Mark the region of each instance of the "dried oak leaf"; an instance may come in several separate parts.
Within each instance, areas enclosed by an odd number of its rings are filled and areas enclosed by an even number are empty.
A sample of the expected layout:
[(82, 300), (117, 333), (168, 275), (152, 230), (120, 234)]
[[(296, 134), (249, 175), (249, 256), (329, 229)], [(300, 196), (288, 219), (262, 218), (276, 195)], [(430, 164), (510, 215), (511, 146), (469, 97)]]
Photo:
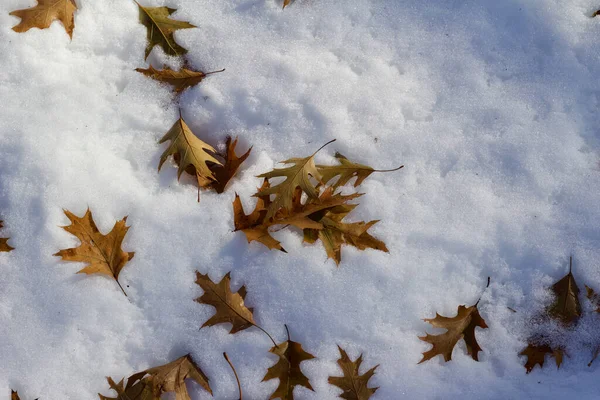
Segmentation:
[(350, 245), (360, 250), (364, 250), (369, 248), (387, 252), (389, 252), (384, 242), (374, 237), (367, 232), (378, 220), (371, 221), (367, 223), (363, 222), (348, 223), (342, 221), (356, 205), (339, 205), (341, 206), (328, 211), (323, 214), (316, 214), (311, 217), (323, 225), (323, 229), (304, 229), (304, 241), (308, 243), (313, 243), (320, 239), (324, 247), (329, 258), (332, 258), (338, 266), (341, 261), (341, 249), (342, 245)]
[(122, 242), (129, 228), (126, 224), (126, 217), (119, 221), (117, 221), (111, 231), (106, 235), (100, 233), (93, 219), (92, 212), (88, 209), (83, 217), (79, 217), (67, 210), (63, 210), (65, 214), (71, 222), (71, 225), (64, 226), (63, 229), (75, 236), (80, 240), (81, 244), (77, 247), (58, 251), (54, 256), (60, 256), (63, 260), (88, 263), (89, 264), (77, 273), (93, 274), (98, 273), (108, 275), (113, 277), (125, 295), (127, 295), (118, 280), (119, 274), (129, 260), (134, 257), (134, 252), (126, 252), (121, 249)]
[[(276, 249), (285, 252), (279, 241), (271, 236), (270, 228), (276, 225), (291, 225), (301, 229), (313, 229), (318, 230), (324, 228), (322, 223), (311, 218), (311, 216), (323, 210), (334, 208), (362, 195), (354, 194), (349, 195), (333, 194), (332, 188), (327, 188), (319, 197), (317, 201), (308, 202), (304, 204), (299, 204), (296, 199), (299, 199), (302, 192), (299, 188), (296, 188), (290, 210), (280, 209), (271, 220), (266, 218), (271, 201), (269, 195), (259, 196), (254, 210), (250, 215), (245, 214), (238, 194), (233, 202), (235, 231), (241, 231), (245, 233), (248, 242), (257, 241), (272, 249)], [(260, 190), (269, 189), (269, 184), (266, 178)]]
[(196, 137), (180, 115), (179, 120), (175, 122), (171, 129), (163, 136), (159, 143), (163, 143), (167, 141), (171, 141), (168, 147), (161, 155), (158, 168), (159, 172), (164, 163), (170, 155), (173, 155), (175, 160), (178, 165), (178, 180), (184, 171), (190, 172), (190, 168), (199, 179), (214, 181), (215, 177), (213, 172), (207, 163), (213, 163), (222, 166), (221, 162), (207, 152), (217, 153), (213, 147)]
[[(10, 238), (0, 238), (0, 252), (9, 252), (13, 250), (14, 250), (14, 248), (10, 246), (7, 242)], [(3, 228), (3, 221), (0, 221), (0, 229)]]
[(468, 308), (461, 304), (458, 308), (457, 316), (450, 318), (442, 316), (436, 313), (435, 319), (424, 319), (424, 321), (429, 323), (434, 327), (447, 329), (447, 332), (439, 335), (428, 335), (418, 338), (434, 346), (428, 351), (423, 353), (423, 358), (419, 363), (426, 361), (438, 355), (443, 355), (445, 362), (451, 361), (452, 352), (454, 347), (460, 339), (464, 339), (468, 354), (476, 361), (478, 361), (478, 352), (482, 350), (477, 341), (475, 335), (475, 328), (479, 327), (484, 329), (488, 327), (483, 319), (480, 315), (476, 304)]
[(20, 23), (12, 28), (15, 32), (25, 32), (32, 28), (37, 28), (44, 29), (49, 27), (54, 21), (59, 20), (63, 25), (70, 38), (72, 38), (74, 27), (74, 12), (78, 9), (74, 0), (38, 0), (38, 4), (28, 9), (16, 10), (9, 14), (21, 18)]
[(135, 70), (157, 81), (171, 85), (175, 93), (179, 93), (183, 91), (188, 87), (192, 87), (198, 84), (208, 75), (225, 71), (223, 70), (205, 73), (201, 71), (196, 71), (186, 68), (182, 68), (178, 71), (173, 70), (164, 66), (162, 70), (158, 70), (151, 66), (147, 69), (139, 68)]
[(555, 301), (548, 311), (551, 316), (566, 325), (571, 325), (577, 321), (581, 315), (581, 307), (578, 296), (579, 296), (579, 290), (571, 270), (572, 261), (571, 260), (568, 274), (552, 286), (552, 290), (556, 297)]
[(344, 377), (329, 377), (327, 382), (340, 388), (343, 392), (339, 397), (348, 400), (368, 400), (376, 391), (379, 387), (371, 388), (368, 387), (368, 382), (374, 374), (378, 365), (372, 368), (362, 375), (358, 374), (362, 361), (362, 353), (356, 361), (351, 361), (345, 350), (338, 346), (341, 356), (337, 363), (343, 371)]
[(336, 151), (335, 157), (339, 162), (341, 164), (332, 166), (324, 165), (317, 165), (318, 170), (322, 176), (322, 182), (326, 184), (339, 175), (339, 179), (332, 185), (335, 188), (346, 185), (351, 179), (355, 177), (357, 178), (354, 184), (354, 187), (358, 187), (365, 179), (375, 172), (389, 172), (401, 169), (403, 166), (394, 169), (386, 170), (376, 170), (369, 166), (352, 162), (343, 155)]
[(160, 395), (155, 395), (151, 385), (150, 380), (139, 380), (134, 382), (134, 380), (130, 378), (126, 387), (123, 379), (116, 384), (111, 377), (107, 377), (107, 380), (111, 389), (117, 393), (117, 397), (113, 398), (104, 396), (98, 393), (100, 400), (160, 400)]
[(302, 372), (300, 366), (301, 362), (316, 358), (308, 352), (304, 351), (301, 344), (290, 340), (288, 335), (288, 340), (276, 346), (272, 347), (269, 351), (279, 357), (278, 362), (273, 366), (269, 368), (262, 382), (274, 379), (279, 379), (279, 384), (276, 390), (269, 399), (294, 400), (293, 390), (297, 386), (303, 386), (314, 391), (308, 379)]
[(262, 189), (253, 196), (258, 197), (275, 195), (274, 199), (268, 206), (266, 217), (267, 220), (273, 218), (280, 209), (289, 210), (292, 208), (294, 195), (298, 186), (310, 199), (318, 199), (319, 195), (318, 190), (311, 181), (311, 177), (321, 183), (322, 177), (315, 164), (314, 157), (323, 146), (310, 156), (303, 158), (293, 158), (280, 162), (283, 164), (293, 164), (292, 166), (274, 170), (260, 175), (257, 177), (268, 179), (279, 177), (287, 178), (279, 184)]
[(230, 180), (235, 176), (240, 166), (248, 157), (253, 147), (251, 147), (243, 154), (239, 156), (234, 152), (238, 142), (237, 137), (233, 142), (231, 137), (227, 137), (225, 145), (226, 149), (226, 154), (218, 154), (225, 160), (223, 165), (216, 164), (210, 165), (216, 179), (211, 181), (198, 178), (199, 187), (213, 188), (217, 193), (223, 193)]
[(174, 35), (175, 31), (182, 29), (194, 28), (195, 26), (187, 22), (174, 20), (168, 17), (178, 10), (167, 7), (143, 7), (136, 1), (139, 8), (139, 20), (147, 29), (147, 34), (148, 44), (145, 51), (145, 58), (146, 60), (154, 47), (158, 45), (163, 49), (165, 53), (172, 56), (184, 55), (188, 51), (175, 41)]
[(554, 357), (558, 369), (562, 363), (564, 355), (564, 350), (560, 348), (556, 349), (552, 349), (549, 345), (545, 344), (540, 345), (533, 343), (529, 343), (527, 347), (519, 353), (519, 355), (528, 357), (525, 366), (528, 374), (533, 370), (535, 366), (539, 364), (541, 369), (545, 361), (546, 354), (549, 354)]
[(212, 392), (207, 377), (188, 354), (168, 364), (148, 369), (132, 375), (128, 378), (127, 385), (123, 386), (123, 379), (116, 385), (111, 378), (107, 378), (111, 388), (117, 392), (119, 396), (116, 398), (110, 398), (99, 395), (101, 400), (159, 400), (164, 393), (175, 392), (175, 400), (191, 400), (185, 384), (185, 379), (190, 379), (196, 382), (212, 395)]
[(207, 304), (215, 307), (216, 313), (200, 327), (212, 326), (222, 323), (230, 323), (232, 326), (230, 332), (232, 334), (248, 328), (252, 326), (257, 326), (253, 318), (253, 309), (247, 307), (244, 303), (246, 292), (245, 286), (243, 286), (235, 293), (231, 291), (230, 284), (230, 273), (227, 273), (218, 284), (212, 282), (208, 275), (204, 275), (196, 270), (196, 282), (204, 291), (203, 295), (194, 300), (201, 304)]

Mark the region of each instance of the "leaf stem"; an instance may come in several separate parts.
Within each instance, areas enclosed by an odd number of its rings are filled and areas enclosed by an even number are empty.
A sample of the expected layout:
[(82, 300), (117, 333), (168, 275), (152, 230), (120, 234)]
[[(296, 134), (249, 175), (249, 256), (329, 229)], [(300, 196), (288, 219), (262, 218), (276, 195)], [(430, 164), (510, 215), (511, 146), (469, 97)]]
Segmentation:
[(315, 155), (321, 150), (328, 145), (336, 141), (336, 139), (333, 139), (323, 145), (317, 150), (315, 151), (311, 157)]
[(572, 256), (571, 254), (569, 261), (569, 274), (571, 274), (572, 270)]
[(373, 172), (391, 172), (399, 170), (403, 168), (405, 166), (403, 165), (402, 165), (398, 167), (393, 169), (379, 170), (373, 170)]
[(119, 287), (125, 296), (128, 297), (128, 296), (125, 291), (124, 289), (116, 277), (115, 278), (115, 279)]
[(288, 341), (292, 340), (290, 338), (290, 334), (287, 324), (284, 324), (285, 329), (286, 329)]
[[(484, 293), (487, 288), (488, 288), (490, 284), (491, 279), (488, 275), (487, 282), (487, 284), (484, 290)], [(476, 308), (479, 303), (483, 294), (482, 292), (482, 294), (478, 300), (475, 304), (475, 306)]]
[(229, 358), (226, 352), (224, 352), (223, 355), (226, 361), (227, 361), (233, 372), (237, 382), (239, 393), (239, 400), (242, 400), (242, 395), (243, 397), (241, 384), (237, 373), (235, 368)]
[(220, 73), (225, 71), (225, 69), (221, 69), (223, 70), (213, 71), (205, 73), (203, 74), (206, 76), (217, 73)]
[(259, 329), (268, 336), (270, 340), (271, 340), (275, 347), (278, 347), (277, 343), (274, 340), (270, 334), (264, 329), (260, 326), (256, 324), (252, 324)]

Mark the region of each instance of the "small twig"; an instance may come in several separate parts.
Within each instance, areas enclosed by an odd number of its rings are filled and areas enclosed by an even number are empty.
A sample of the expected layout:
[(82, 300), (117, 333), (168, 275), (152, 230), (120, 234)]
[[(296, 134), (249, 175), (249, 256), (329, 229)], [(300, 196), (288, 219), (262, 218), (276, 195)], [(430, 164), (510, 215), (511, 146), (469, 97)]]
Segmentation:
[(223, 355), (226, 360), (231, 368), (234, 374), (235, 378), (237, 382), (239, 393), (239, 400), (242, 400), (242, 395), (243, 397), (242, 390), (240, 380), (235, 368), (229, 358), (226, 352), (224, 352)]

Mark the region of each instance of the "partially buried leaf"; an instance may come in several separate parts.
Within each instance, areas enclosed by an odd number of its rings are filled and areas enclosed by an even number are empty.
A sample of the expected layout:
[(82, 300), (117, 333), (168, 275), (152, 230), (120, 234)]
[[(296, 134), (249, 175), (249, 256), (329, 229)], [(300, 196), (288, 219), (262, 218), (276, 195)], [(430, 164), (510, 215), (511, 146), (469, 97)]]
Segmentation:
[(530, 342), (526, 348), (519, 353), (519, 355), (528, 357), (525, 366), (528, 374), (538, 365), (542, 368), (544, 364), (546, 353), (554, 357), (558, 369), (562, 363), (564, 354), (564, 350), (560, 348), (554, 349), (546, 344), (536, 344)]
[[(11, 390), (11, 400), (20, 400), (20, 398), (17, 392), (18, 391)], [(38, 400), (37, 398), (36, 400)]]
[(572, 260), (570, 262), (569, 273), (564, 277), (553, 285), (552, 289), (556, 297), (555, 301), (548, 311), (550, 315), (561, 322), (566, 325), (571, 325), (577, 321), (581, 315), (581, 307), (578, 296), (579, 294), (579, 290), (571, 270)]
[(362, 355), (352, 362), (345, 350), (338, 346), (341, 356), (338, 363), (343, 372), (344, 377), (336, 377), (330, 376), (327, 382), (340, 388), (343, 392), (340, 397), (347, 400), (368, 400), (375, 393), (378, 388), (368, 388), (368, 382), (374, 374), (377, 366), (372, 368), (362, 375), (359, 374), (360, 367), (362, 362)]
[[(10, 239), (8, 238), (0, 238), (0, 252), (9, 252), (13, 250), (15, 249), (6, 242)], [(3, 228), (3, 221), (0, 221), (0, 229)]]
[(250, 154), (252, 147), (249, 148), (245, 153), (238, 157), (235, 151), (238, 141), (237, 137), (233, 142), (231, 137), (227, 137), (225, 146), (226, 148), (226, 154), (219, 154), (225, 161), (224, 165), (214, 164), (211, 167), (215, 177), (215, 181), (207, 181), (199, 179), (199, 186), (203, 187), (203, 185), (214, 189), (218, 193), (223, 193), (230, 180), (234, 177), (242, 163), (247, 159)]
[(445, 361), (447, 362), (451, 360), (453, 349), (460, 339), (464, 339), (468, 354), (476, 361), (478, 361), (478, 352), (482, 350), (477, 341), (475, 335), (475, 327), (485, 328), (484, 329), (488, 327), (483, 319), (480, 315), (476, 304), (468, 308), (461, 304), (458, 308), (457, 316), (452, 318), (444, 317), (436, 313), (435, 319), (424, 319), (434, 327), (447, 329), (447, 332), (439, 335), (434, 335), (426, 334), (426, 336), (418, 338), (434, 346), (428, 351), (423, 353), (423, 358), (419, 363), (426, 361), (438, 355), (443, 355)]
[(169, 68), (165, 67), (161, 70), (158, 70), (151, 66), (147, 69), (138, 68), (135, 70), (151, 78), (160, 82), (166, 83), (172, 86), (174, 92), (179, 93), (183, 91), (187, 88), (192, 87), (198, 84), (207, 76), (211, 74), (224, 71), (224, 70), (205, 73), (201, 71), (196, 71), (182, 67), (179, 71), (175, 71)]
[(318, 151), (324, 147), (323, 146), (310, 156), (303, 158), (293, 158), (280, 162), (283, 164), (293, 164), (292, 166), (271, 171), (260, 175), (258, 177), (269, 179), (279, 177), (285, 177), (285, 180), (277, 185), (259, 190), (254, 196), (258, 197), (270, 195), (275, 195), (274, 199), (270, 204), (267, 210), (266, 219), (273, 218), (279, 209), (289, 210), (292, 208), (294, 195), (297, 187), (300, 187), (304, 193), (306, 193), (309, 199), (317, 199), (319, 195), (316, 187), (311, 181), (311, 177), (321, 183), (322, 177), (315, 164), (314, 157)]
[(72, 38), (74, 27), (74, 12), (78, 9), (74, 0), (38, 0), (38, 4), (32, 8), (13, 11), (9, 14), (22, 19), (20, 23), (12, 28), (15, 32), (25, 32), (32, 28), (37, 28), (44, 29), (49, 27), (53, 22), (57, 20), (61, 22), (69, 36)]
[(212, 392), (207, 377), (199, 367), (188, 354), (168, 364), (148, 369), (134, 374), (129, 377), (125, 386), (122, 379), (117, 385), (111, 378), (107, 378), (110, 386), (114, 390), (118, 393), (118, 397), (114, 398), (110, 398), (100, 395), (100, 400), (159, 400), (164, 393), (175, 392), (175, 400), (191, 400), (186, 387), (185, 380), (190, 379), (196, 382), (212, 395)]
[(175, 41), (174, 35), (175, 31), (182, 29), (194, 28), (195, 26), (187, 22), (174, 20), (168, 17), (178, 10), (166, 7), (144, 7), (135, 1), (139, 8), (139, 17), (140, 21), (147, 29), (147, 34), (148, 44), (145, 51), (145, 58), (146, 60), (154, 47), (158, 45), (163, 49), (165, 53), (172, 56), (184, 55), (188, 51)]
[(213, 147), (196, 137), (181, 117), (163, 137), (158, 143), (170, 141), (169, 145), (161, 155), (158, 168), (159, 172), (164, 163), (170, 155), (173, 155), (175, 160), (178, 165), (178, 180), (183, 172), (191, 168), (198, 177), (207, 180), (214, 181), (216, 177), (207, 163), (213, 163), (219, 165), (223, 165), (208, 152), (217, 153)]
[(117, 397), (113, 398), (104, 396), (102, 394), (98, 393), (100, 400), (160, 400), (160, 395), (157, 397), (153, 392), (151, 385), (151, 381), (148, 379), (135, 381), (130, 378), (126, 387), (123, 379), (116, 384), (112, 378), (107, 377), (107, 380), (111, 389), (117, 393)]
[(290, 4), (291, 4), (292, 0), (283, 0), (283, 9)]
[(586, 296), (590, 301), (596, 308), (595, 312), (600, 314), (600, 295), (599, 295), (590, 287), (586, 285)]
[(79, 217), (67, 210), (63, 211), (72, 224), (63, 227), (66, 231), (77, 237), (81, 243), (78, 247), (58, 251), (54, 256), (60, 256), (63, 260), (81, 262), (89, 264), (77, 273), (93, 274), (97, 273), (108, 275), (114, 278), (125, 295), (126, 295), (118, 280), (119, 274), (129, 260), (134, 257), (134, 252), (126, 252), (121, 249), (121, 246), (129, 227), (126, 226), (126, 216), (121, 220), (116, 222), (112, 230), (106, 235), (100, 233), (93, 219), (92, 212), (88, 209), (83, 217)]
[(262, 382), (274, 379), (279, 379), (279, 384), (276, 390), (269, 399), (293, 400), (294, 396), (293, 391), (296, 386), (303, 386), (314, 391), (308, 379), (301, 371), (300, 364), (304, 361), (314, 359), (314, 356), (304, 351), (301, 344), (290, 340), (288, 336), (288, 340), (268, 350), (279, 357), (278, 362), (273, 366), (269, 368)]
[(253, 316), (253, 310), (247, 307), (244, 303), (246, 291), (243, 285), (238, 292), (232, 292), (230, 286), (230, 273), (227, 273), (218, 284), (212, 282), (209, 276), (196, 271), (196, 282), (204, 291), (203, 295), (195, 300), (199, 303), (211, 305), (216, 308), (216, 313), (202, 325), (202, 327), (211, 326), (222, 323), (230, 323), (232, 326), (230, 332), (232, 334), (256, 325)]

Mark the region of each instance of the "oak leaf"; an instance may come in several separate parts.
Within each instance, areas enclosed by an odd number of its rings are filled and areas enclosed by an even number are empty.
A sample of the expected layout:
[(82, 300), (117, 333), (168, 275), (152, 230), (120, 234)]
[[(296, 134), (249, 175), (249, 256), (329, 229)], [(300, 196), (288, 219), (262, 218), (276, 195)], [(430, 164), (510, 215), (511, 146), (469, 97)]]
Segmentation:
[(403, 166), (394, 169), (386, 170), (376, 170), (369, 166), (352, 162), (343, 155), (336, 151), (335, 157), (339, 162), (341, 164), (332, 166), (324, 165), (317, 165), (317, 168), (322, 177), (322, 182), (326, 184), (335, 178), (339, 176), (338, 180), (332, 185), (335, 188), (346, 185), (352, 178), (356, 177), (356, 180), (353, 186), (357, 187), (368, 177), (375, 172), (389, 172), (401, 169)]
[(74, 12), (78, 9), (74, 0), (38, 0), (38, 4), (28, 9), (16, 10), (9, 14), (21, 18), (20, 23), (12, 28), (15, 32), (25, 32), (32, 28), (37, 28), (44, 29), (49, 27), (56, 20), (60, 21), (63, 25), (70, 38), (72, 38), (74, 27)]
[[(18, 391), (11, 390), (11, 400), (20, 400), (20, 398), (17, 392)], [(36, 400), (38, 400), (37, 398)]]
[(212, 395), (208, 378), (188, 354), (170, 363), (160, 366), (148, 369), (131, 375), (128, 379), (127, 385), (124, 385), (122, 380), (116, 385), (111, 378), (107, 378), (111, 389), (115, 390), (119, 396), (116, 398), (110, 398), (99, 395), (101, 400), (159, 400), (164, 393), (175, 392), (175, 400), (191, 400), (185, 384), (185, 379), (190, 379), (196, 382)]
[(388, 250), (385, 243), (366, 232), (379, 221), (375, 220), (367, 223), (363, 222), (348, 223), (342, 221), (352, 208), (346, 208), (340, 207), (340, 212), (328, 211), (321, 217), (315, 217), (317, 221), (323, 225), (323, 229), (305, 229), (304, 234), (304, 240), (308, 243), (313, 243), (320, 239), (324, 247), (329, 258), (332, 258), (338, 266), (341, 261), (341, 251), (342, 245), (350, 245), (360, 250), (364, 250), (369, 248), (387, 252)]
[(330, 376), (327, 382), (340, 388), (343, 392), (339, 397), (348, 400), (368, 400), (376, 391), (379, 387), (371, 388), (368, 387), (368, 382), (374, 374), (378, 365), (372, 368), (362, 375), (359, 374), (360, 367), (362, 362), (362, 354), (354, 361), (351, 360), (345, 350), (338, 346), (341, 356), (337, 363), (343, 372), (344, 377), (336, 377)]
[(291, 5), (292, 0), (283, 0), (283, 9), (287, 8), (285, 7), (288, 6), (290, 3)]
[(172, 56), (176, 56), (186, 54), (187, 50), (181, 46), (175, 41), (174, 34), (176, 30), (194, 28), (195, 26), (187, 22), (174, 20), (168, 17), (178, 10), (167, 7), (144, 7), (135, 1), (139, 8), (139, 20), (147, 29), (147, 34), (148, 44), (145, 51), (145, 58), (146, 60), (154, 47), (158, 45), (163, 49), (165, 53)]
[(554, 349), (546, 344), (541, 344), (529, 343), (527, 347), (519, 353), (519, 355), (528, 357), (525, 366), (528, 375), (538, 364), (542, 368), (544, 364), (546, 353), (554, 357), (558, 369), (562, 363), (564, 355), (564, 350), (560, 348)]
[(570, 263), (569, 273), (553, 285), (552, 289), (556, 297), (555, 301), (548, 311), (550, 315), (561, 322), (566, 325), (571, 325), (577, 321), (581, 315), (581, 307), (578, 296), (579, 296), (579, 289), (572, 273), (572, 257)]
[(297, 187), (300, 187), (309, 199), (318, 199), (319, 193), (317, 188), (311, 181), (311, 177), (320, 182), (322, 177), (315, 164), (314, 157), (322, 148), (333, 141), (333, 140), (323, 146), (310, 156), (303, 158), (293, 158), (280, 162), (283, 164), (293, 164), (292, 166), (284, 168), (276, 169), (258, 176), (258, 177), (268, 179), (280, 177), (285, 177), (284, 181), (274, 186), (259, 190), (260, 191), (253, 196), (258, 197), (270, 195), (276, 195), (267, 210), (266, 219), (274, 218), (276, 212), (283, 208), (285, 210), (291, 210), (293, 203), (293, 199)]
[(225, 145), (225, 154), (217, 154), (224, 159), (224, 164), (212, 164), (211, 169), (215, 177), (215, 180), (206, 180), (199, 177), (198, 182), (200, 187), (205, 187), (214, 189), (218, 193), (223, 193), (230, 180), (235, 176), (240, 166), (248, 157), (252, 149), (252, 146), (243, 154), (241, 156), (237, 156), (235, 149), (239, 139), (232, 140), (232, 137), (227, 137)]
[(165, 66), (162, 70), (158, 70), (151, 66), (150, 65), (148, 69), (138, 68), (135, 70), (157, 81), (171, 85), (175, 93), (179, 93), (183, 91), (188, 87), (192, 87), (198, 84), (208, 75), (225, 71), (223, 70), (205, 73), (201, 71), (196, 71), (186, 68), (182, 68), (178, 71), (173, 70)]
[(116, 398), (103, 396), (102, 394), (98, 393), (100, 400), (160, 400), (160, 395), (156, 396), (153, 391), (150, 380), (139, 380), (134, 382), (134, 380), (130, 378), (126, 387), (123, 379), (116, 384), (113, 379), (109, 377), (106, 378), (111, 389), (118, 393)]
[[(0, 252), (9, 252), (13, 250), (14, 250), (14, 248), (10, 246), (7, 242), (10, 238), (0, 238)], [(0, 221), (0, 229), (3, 228), (3, 221)]]
[[(266, 218), (271, 201), (269, 195), (259, 196), (254, 210), (250, 215), (245, 214), (240, 198), (237, 193), (233, 203), (235, 231), (241, 231), (245, 233), (248, 242), (257, 241), (271, 249), (275, 249), (286, 252), (278, 241), (271, 236), (270, 228), (277, 225), (291, 225), (301, 229), (313, 229), (317, 230), (325, 228), (322, 223), (311, 218), (311, 216), (321, 211), (334, 208), (362, 195), (360, 194), (352, 194), (348, 195), (334, 194), (332, 189), (328, 188), (319, 196), (318, 201), (308, 202), (304, 204), (298, 203), (296, 199), (300, 198), (301, 190), (296, 188), (290, 210), (280, 209), (271, 220)], [(265, 179), (260, 190), (269, 189), (269, 182)]]
[(269, 399), (294, 400), (293, 390), (297, 386), (304, 386), (310, 390), (314, 391), (308, 379), (301, 371), (300, 364), (304, 361), (314, 359), (315, 357), (303, 349), (301, 344), (290, 340), (288, 331), (288, 340), (276, 346), (272, 347), (269, 351), (279, 357), (279, 361), (268, 370), (262, 382), (274, 379), (279, 379), (279, 384), (276, 390)]
[(427, 334), (423, 337), (418, 338), (434, 346), (431, 349), (423, 353), (423, 358), (419, 363), (426, 361), (438, 355), (443, 355), (445, 362), (450, 361), (453, 349), (460, 339), (464, 339), (468, 354), (476, 361), (478, 361), (478, 352), (482, 350), (477, 341), (475, 335), (475, 328), (479, 327), (484, 329), (489, 327), (480, 315), (476, 303), (474, 306), (468, 307), (460, 305), (456, 316), (451, 318), (444, 317), (436, 313), (436, 317), (432, 319), (424, 319), (424, 321), (430, 323), (433, 327), (447, 329), (447, 332), (439, 335), (433, 335)]
[(246, 289), (243, 285), (236, 293), (232, 292), (230, 285), (231, 278), (229, 272), (224, 276), (219, 283), (214, 283), (208, 276), (196, 271), (196, 282), (204, 291), (203, 295), (194, 300), (201, 304), (207, 304), (215, 307), (216, 313), (200, 327), (212, 326), (222, 323), (229, 323), (232, 325), (230, 333), (233, 334), (246, 329), (252, 326), (257, 326), (253, 317), (253, 310), (249, 308), (244, 304), (246, 293)]
[(158, 168), (159, 172), (164, 163), (170, 155), (173, 155), (175, 160), (178, 165), (178, 180), (184, 171), (192, 169), (194, 174), (200, 179), (213, 181), (216, 179), (213, 172), (207, 163), (213, 163), (219, 165), (223, 164), (208, 152), (216, 153), (216, 150), (211, 146), (198, 138), (190, 129), (181, 116), (175, 123), (171, 129), (162, 137), (159, 143), (170, 141), (169, 145), (161, 155)]
[(63, 211), (72, 224), (62, 228), (79, 239), (81, 243), (78, 247), (62, 250), (54, 254), (54, 256), (60, 256), (65, 261), (83, 262), (89, 264), (82, 269), (78, 273), (92, 274), (97, 273), (108, 275), (113, 277), (125, 295), (126, 294), (118, 279), (120, 273), (128, 261), (134, 257), (135, 252), (126, 252), (121, 249), (122, 242), (129, 228), (126, 224), (126, 217), (119, 221), (117, 221), (111, 231), (106, 235), (100, 233), (93, 219), (92, 212), (88, 209), (83, 217), (79, 217), (67, 210)]
[(216, 310), (215, 314), (201, 326), (201, 329), (207, 326), (212, 326), (222, 323), (230, 323), (232, 326), (229, 333), (233, 334), (253, 326), (257, 328), (267, 335), (274, 345), (275, 342), (269, 333), (260, 326), (255, 323), (253, 316), (253, 309), (248, 307), (244, 304), (246, 295), (246, 289), (244, 285), (235, 293), (231, 291), (230, 284), (230, 273), (227, 273), (218, 284), (214, 283), (208, 276), (196, 271), (196, 282), (204, 291), (203, 295), (195, 300), (196, 302), (213, 306)]

